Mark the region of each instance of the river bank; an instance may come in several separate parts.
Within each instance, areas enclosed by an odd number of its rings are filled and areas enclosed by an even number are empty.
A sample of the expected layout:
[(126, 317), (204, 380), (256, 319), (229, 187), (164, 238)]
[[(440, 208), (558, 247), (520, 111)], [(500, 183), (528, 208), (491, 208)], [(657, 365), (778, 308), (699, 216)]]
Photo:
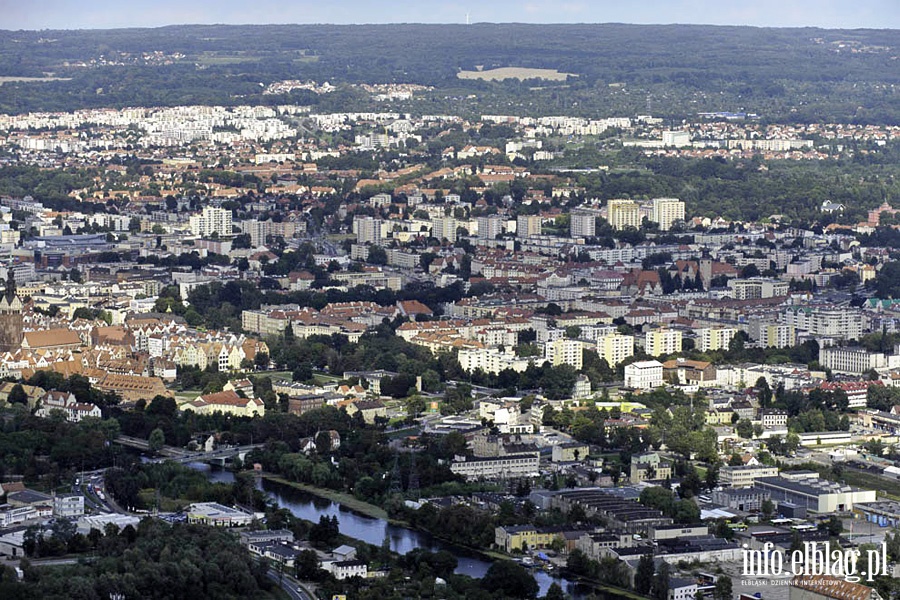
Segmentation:
[(365, 516), (386, 521), (392, 525), (405, 528), (427, 534), (445, 543), (481, 556), (489, 560), (513, 560), (511, 556), (488, 549), (465, 545), (444, 537), (438, 533), (413, 525), (407, 521), (389, 517), (387, 512), (382, 508), (358, 499), (351, 495), (333, 490), (318, 487), (291, 481), (277, 475), (263, 472), (261, 478), (278, 483), (333, 502)]
[[(270, 473), (264, 473), (260, 478), (265, 480), (332, 503), (360, 516), (352, 519), (358, 527), (358, 518), (375, 519), (395, 528), (400, 528), (419, 535), (424, 535), (441, 544), (442, 548), (434, 547), (430, 542), (421, 545), (434, 551), (440, 549), (450, 550), (466, 563), (458, 571), (473, 577), (481, 577), (489, 564), (497, 560), (512, 560), (513, 557), (496, 551), (458, 544), (428, 530), (416, 527), (405, 521), (378, 516), (376, 514), (387, 514), (381, 508), (336, 491), (290, 481)], [(571, 574), (566, 572), (563, 578), (554, 577), (540, 570), (533, 572), (540, 583), (543, 593), (552, 581), (561, 582), (566, 591), (577, 598), (590, 593), (600, 593), (607, 599), (648, 600), (630, 590), (619, 588)], [(363, 535), (349, 533), (349, 537), (377, 545), (377, 541), (372, 539), (365, 540)], [(392, 545), (392, 550), (404, 554), (404, 548)], [(474, 563), (482, 563), (485, 567), (478, 568)], [(351, 498), (353, 502), (344, 502), (343, 498)], [(341, 516), (343, 525), (348, 520)], [(392, 535), (388, 534), (389, 539), (397, 535)]]
[(389, 518), (387, 511), (382, 508), (359, 499), (349, 494), (330, 489), (322, 488), (288, 480), (281, 476), (264, 472), (260, 476), (264, 479), (278, 483), (342, 505), (349, 509), (366, 516), (376, 519), (382, 519), (400, 526), (410, 527), (409, 523)]

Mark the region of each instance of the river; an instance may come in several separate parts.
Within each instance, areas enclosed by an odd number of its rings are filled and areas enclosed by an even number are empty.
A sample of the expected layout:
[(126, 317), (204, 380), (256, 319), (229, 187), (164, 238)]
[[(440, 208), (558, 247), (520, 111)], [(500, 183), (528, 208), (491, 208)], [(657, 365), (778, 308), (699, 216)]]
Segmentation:
[[(444, 550), (453, 554), (458, 560), (456, 573), (478, 578), (483, 577), (492, 563), (461, 548), (437, 539), (425, 532), (391, 524), (384, 520), (359, 514), (330, 500), (275, 482), (260, 479), (256, 486), (265, 492), (282, 507), (291, 511), (295, 516), (308, 521), (317, 522), (321, 516), (338, 516), (340, 534), (380, 547), (388, 538), (391, 550), (403, 555), (417, 548), (423, 548), (433, 551)], [(589, 588), (561, 577), (555, 577), (541, 570), (534, 570), (533, 574), (540, 588), (540, 595), (544, 595), (552, 583), (556, 582), (574, 599), (585, 598), (590, 592)], [(229, 471), (215, 469), (201, 463), (191, 463), (191, 467), (207, 472), (210, 480), (225, 483), (234, 482), (234, 475)], [(612, 600), (618, 597), (598, 591), (600, 597), (607, 596)]]

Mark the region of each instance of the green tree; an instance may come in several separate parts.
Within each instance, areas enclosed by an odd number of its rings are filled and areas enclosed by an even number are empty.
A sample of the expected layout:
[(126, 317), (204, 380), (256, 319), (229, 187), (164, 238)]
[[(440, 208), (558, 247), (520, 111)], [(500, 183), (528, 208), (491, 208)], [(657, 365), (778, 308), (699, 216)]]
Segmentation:
[(546, 594), (544, 595), (545, 600), (565, 600), (567, 597), (563, 590), (559, 584), (555, 582), (553, 582), (548, 589)]
[(15, 384), (8, 394), (7, 401), (12, 404), (27, 404), (28, 398), (27, 394), (21, 384)]
[(492, 563), (481, 582), (481, 588), (502, 597), (523, 598), (536, 598), (539, 588), (533, 576), (522, 566), (507, 560), (499, 560)]
[(714, 590), (714, 596), (715, 600), (732, 600), (733, 596), (733, 587), (731, 578), (728, 575), (722, 574), (717, 578)]
[(652, 580), (650, 593), (653, 600), (668, 600), (670, 576), (670, 570), (669, 565), (665, 562), (661, 562)]
[(148, 445), (151, 452), (155, 454), (161, 450), (165, 444), (165, 435), (162, 429), (156, 427), (150, 434), (148, 440)]
[(655, 572), (655, 565), (653, 556), (649, 554), (645, 554), (640, 557), (636, 570), (634, 581), (635, 591), (639, 594), (645, 596), (649, 594)]

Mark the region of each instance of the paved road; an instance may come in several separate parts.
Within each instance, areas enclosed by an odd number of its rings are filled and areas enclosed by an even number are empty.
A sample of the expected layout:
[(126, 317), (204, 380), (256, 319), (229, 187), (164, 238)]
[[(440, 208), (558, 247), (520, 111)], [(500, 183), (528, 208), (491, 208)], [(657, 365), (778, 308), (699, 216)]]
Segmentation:
[[(314, 600), (315, 596), (312, 591), (303, 584), (294, 578), (286, 574), (280, 575), (276, 569), (270, 568), (267, 572), (267, 576), (273, 581), (279, 584), (292, 600)], [(306, 591), (299, 591), (297, 587), (301, 587)]]

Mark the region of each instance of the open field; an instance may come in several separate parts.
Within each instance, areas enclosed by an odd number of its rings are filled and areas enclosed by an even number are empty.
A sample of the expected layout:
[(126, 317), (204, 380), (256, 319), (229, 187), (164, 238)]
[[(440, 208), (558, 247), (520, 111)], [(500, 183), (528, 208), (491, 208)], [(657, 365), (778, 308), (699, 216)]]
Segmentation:
[(5, 83), (24, 82), (38, 82), (61, 81), (68, 81), (72, 78), (44, 77), (14, 77), (0, 76), (0, 85)]
[(546, 69), (511, 67), (503, 67), (501, 68), (479, 71), (461, 71), (457, 74), (457, 78), (470, 80), (477, 79), (488, 81), (496, 81), (510, 79), (517, 79), (521, 80), (532, 79), (541, 79), (557, 81), (565, 81), (568, 76), (578, 76), (570, 73), (563, 73), (556, 70)]

